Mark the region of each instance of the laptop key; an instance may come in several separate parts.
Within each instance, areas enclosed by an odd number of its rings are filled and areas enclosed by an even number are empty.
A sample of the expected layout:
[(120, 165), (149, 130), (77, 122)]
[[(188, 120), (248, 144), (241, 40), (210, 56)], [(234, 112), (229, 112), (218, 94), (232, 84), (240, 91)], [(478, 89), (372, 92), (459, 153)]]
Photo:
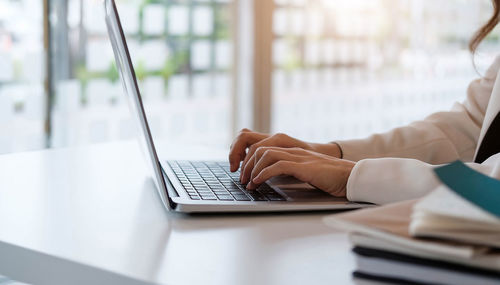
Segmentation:
[(276, 191), (270, 187), (269, 186), (265, 187), (260, 186), (260, 187), (257, 188), (258, 191), (262, 193), (276, 193)]
[(208, 186), (204, 185), (199, 185), (193, 184), (195, 189), (198, 190), (210, 190)]
[(239, 193), (243, 193), (243, 191), (239, 188), (229, 188), (228, 191), (231, 192)]
[(260, 193), (256, 191), (247, 191), (247, 193), (253, 200), (258, 201), (267, 201), (267, 198), (265, 196)]
[(212, 189), (213, 192), (217, 194), (219, 193), (224, 194), (229, 194), (227, 190), (223, 189)]
[(244, 194), (233, 194), (234, 198), (238, 201), (251, 201), (251, 199), (247, 196)]
[(209, 187), (212, 189), (229, 189), (223, 186), (224, 185), (216, 184), (209, 184)]
[(218, 195), (216, 196), (220, 199), (218, 200), (228, 201), (232, 201), (235, 199), (230, 195)]
[(197, 189), (195, 190), (199, 193), (209, 194), (213, 194), (213, 192), (209, 189)]
[(217, 200), (217, 197), (215, 195), (209, 196), (203, 196), (202, 194), (201, 199), (204, 200)]

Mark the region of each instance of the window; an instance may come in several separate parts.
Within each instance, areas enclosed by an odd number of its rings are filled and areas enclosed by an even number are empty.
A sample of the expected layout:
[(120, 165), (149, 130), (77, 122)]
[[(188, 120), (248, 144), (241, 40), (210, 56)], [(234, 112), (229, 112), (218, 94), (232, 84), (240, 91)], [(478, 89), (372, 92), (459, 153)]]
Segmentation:
[[(153, 134), (158, 138), (195, 142), (208, 142), (219, 145), (227, 143), (230, 138), (230, 119), (232, 51), (230, 1), (134, 1), (117, 1), (117, 4)], [(57, 146), (99, 142), (132, 138), (135, 134), (135, 126), (131, 121), (126, 99), (121, 87), (105, 25), (101, 1), (83, 1), (71, 0), (59, 2), (60, 10), (67, 11), (55, 28), (55, 32), (64, 31), (68, 36), (55, 43), (56, 49), (66, 57), (57, 66), (61, 72), (55, 80), (56, 96), (53, 118), (53, 144)]]
[(0, 131), (0, 153), (37, 149), (46, 147), (45, 135), (46, 101), (44, 86), (45, 72), (45, 57), (43, 45), (43, 10), (42, 1), (28, 0), (20, 1), (0, 1)]
[[(463, 101), (467, 84), (478, 76), (466, 47), (469, 37), (491, 14), (490, 1), (430, 0), (274, 0), (270, 2), (251, 0), (116, 0), (125, 30), (153, 133), (156, 137), (176, 141), (227, 146), (234, 134), (235, 126), (289, 133), (300, 138), (317, 141), (361, 137), (420, 119), (437, 110), (448, 110), (454, 101)], [(106, 30), (101, 1), (69, 0), (12, 0), (0, 2), (0, 127), (0, 153), (52, 147), (68, 146), (134, 138), (135, 133), (114, 61)], [(480, 74), (491, 61), (498, 43), (497, 30), (485, 42), (475, 60)], [(250, 92), (263, 82), (271, 83), (270, 92)], [(261, 64), (272, 71), (257, 80), (255, 71)], [(252, 42), (262, 44), (263, 50), (256, 50)], [(48, 49), (44, 47), (44, 39), (50, 39)], [(265, 10), (255, 11), (256, 5)], [(44, 19), (51, 22), (44, 26)]]
[[(273, 92), (271, 129), (307, 139), (321, 141), (362, 137), (421, 119), (432, 112), (450, 109), (454, 101), (464, 101), (467, 85), (473, 78), (478, 77), (472, 65), (470, 54), (466, 49), (468, 40), (477, 28), (491, 14), (491, 3), (487, 1), (473, 1), (389, 0), (385, 1), (363, 0), (275, 0), (276, 6), (273, 17), (274, 52)], [(486, 64), (491, 64), (493, 53), (484, 50), (478, 57), (478, 69), (484, 71), (483, 59)], [(490, 43), (496, 44), (495, 36), (491, 36)]]

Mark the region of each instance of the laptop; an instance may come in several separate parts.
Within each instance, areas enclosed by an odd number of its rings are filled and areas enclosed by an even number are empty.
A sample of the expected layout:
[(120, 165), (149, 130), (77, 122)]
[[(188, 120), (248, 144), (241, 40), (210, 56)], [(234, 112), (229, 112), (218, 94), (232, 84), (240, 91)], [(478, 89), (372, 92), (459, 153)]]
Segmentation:
[(116, 63), (132, 115), (139, 126), (139, 139), (141, 147), (146, 157), (148, 166), (162, 202), (167, 210), (187, 213), (230, 212), (267, 212), (328, 210), (351, 209), (369, 206), (370, 204), (349, 202), (344, 198), (337, 198), (291, 177), (276, 177), (268, 181), (254, 190), (246, 190), (244, 185), (239, 182), (239, 172), (230, 173), (228, 162), (208, 161), (169, 161), (159, 160), (148, 123), (127, 44), (114, 0), (104, 0), (105, 16), (108, 32), (111, 42)]

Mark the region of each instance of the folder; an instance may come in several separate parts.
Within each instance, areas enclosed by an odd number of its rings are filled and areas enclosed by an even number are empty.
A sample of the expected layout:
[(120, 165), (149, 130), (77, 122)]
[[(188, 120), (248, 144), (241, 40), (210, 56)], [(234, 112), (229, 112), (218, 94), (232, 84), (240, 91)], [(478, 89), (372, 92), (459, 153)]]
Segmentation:
[[(464, 274), (471, 278), (477, 277), (486, 280), (493, 278), (498, 284), (498, 276), (492, 277), (484, 272), (496, 273), (500, 271), (500, 250), (493, 247), (456, 241), (431, 238), (421, 238), (412, 236), (409, 230), (412, 219), (413, 208), (419, 201), (413, 200), (388, 205), (381, 207), (367, 209), (351, 212), (328, 216), (324, 220), (327, 225), (349, 231), (351, 243), (356, 247), (402, 255), (421, 260), (430, 265), (440, 262), (446, 263), (450, 266), (446, 276), (454, 276), (462, 280), (481, 280), (463, 278)], [(409, 262), (403, 263), (392, 259), (391, 263), (406, 267), (407, 271), (394, 271), (389, 268), (385, 271), (381, 271), (374, 277), (381, 278), (409, 278), (407, 273), (416, 265)], [(375, 275), (359, 262), (364, 257), (357, 253), (358, 270), (353, 274), (358, 277)], [(416, 284), (439, 280), (439, 276), (443, 276), (441, 271), (436, 271), (432, 274), (428, 271), (422, 271), (430, 274), (421, 280), (414, 279), (410, 281)], [(474, 274), (463, 272), (462, 267), (469, 268)], [(380, 265), (381, 257), (372, 257), (376, 262)], [(455, 281), (452, 277), (449, 281)], [(447, 284), (458, 284), (452, 282)]]

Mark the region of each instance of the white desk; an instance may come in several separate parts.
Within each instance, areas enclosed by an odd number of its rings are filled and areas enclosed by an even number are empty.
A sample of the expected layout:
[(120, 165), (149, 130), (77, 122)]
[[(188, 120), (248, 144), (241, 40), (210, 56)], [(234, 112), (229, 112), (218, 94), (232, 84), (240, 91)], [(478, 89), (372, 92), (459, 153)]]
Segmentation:
[[(147, 176), (145, 164), (135, 143), (127, 142), (76, 148), (24, 153), (0, 156), (0, 273), (20, 281), (35, 284), (260, 284), (352, 284), (351, 273), (354, 266), (346, 234), (328, 228), (321, 222), (326, 213), (294, 214), (191, 216), (167, 212), (163, 209), (155, 188)], [(191, 149), (169, 149), (171, 158), (225, 159), (226, 151), (214, 151), (201, 148)]]

